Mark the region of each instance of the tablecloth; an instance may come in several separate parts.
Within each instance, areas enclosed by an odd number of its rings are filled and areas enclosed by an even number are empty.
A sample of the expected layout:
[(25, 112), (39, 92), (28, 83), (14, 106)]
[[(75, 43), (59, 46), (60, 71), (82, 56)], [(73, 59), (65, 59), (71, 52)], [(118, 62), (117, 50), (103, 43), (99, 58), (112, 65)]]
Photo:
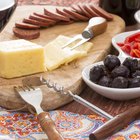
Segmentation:
[[(42, 131), (39, 124), (38, 124), (36, 116), (32, 114), (23, 112), (9, 112), (2, 108), (0, 108), (0, 140), (45, 140), (46, 136)], [(94, 115), (83, 115), (77, 114), (70, 112), (57, 110), (55, 111), (50, 111), (50, 115), (53, 120), (54, 120), (56, 127), (62, 134), (65, 139), (66, 140), (88, 140), (89, 138), (88, 139), (89, 134), (99, 127), (108, 120), (100, 116)], [(140, 120), (136, 120), (129, 125), (125, 128), (111, 137), (107, 138), (107, 140), (140, 140)]]

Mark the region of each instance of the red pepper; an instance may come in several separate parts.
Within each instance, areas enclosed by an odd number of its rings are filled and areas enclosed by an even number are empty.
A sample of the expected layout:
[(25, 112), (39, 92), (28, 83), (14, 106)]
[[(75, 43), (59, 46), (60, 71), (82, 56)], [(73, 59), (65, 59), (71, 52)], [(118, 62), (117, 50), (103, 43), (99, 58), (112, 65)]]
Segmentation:
[(137, 42), (134, 42), (132, 46), (132, 49), (138, 49), (138, 45)]
[(140, 51), (138, 49), (134, 49), (133, 51), (138, 58), (140, 58)]
[(131, 50), (130, 52), (130, 56), (135, 57), (136, 57), (135, 52), (134, 54), (134, 50)]
[(126, 44), (122, 47), (120, 48), (125, 52), (129, 54), (131, 50), (131, 46), (128, 44)]
[(134, 41), (135, 41), (136, 38), (140, 38), (140, 32), (133, 34), (127, 37), (126, 38), (124, 42), (124, 44), (128, 44)]
[(124, 43), (118, 43), (116, 44), (120, 47), (124, 46)]
[(140, 43), (140, 38), (138, 37), (139, 38), (135, 38), (135, 41)]

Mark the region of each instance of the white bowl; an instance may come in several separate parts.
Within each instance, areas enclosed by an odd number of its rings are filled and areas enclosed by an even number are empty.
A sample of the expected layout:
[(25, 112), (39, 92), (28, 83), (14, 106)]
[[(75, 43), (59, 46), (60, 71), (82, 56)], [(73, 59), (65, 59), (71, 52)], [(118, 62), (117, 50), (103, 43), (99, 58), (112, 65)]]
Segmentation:
[(135, 14), (134, 16), (137, 22), (140, 23), (140, 10), (138, 10)]
[[(82, 72), (82, 77), (84, 81), (85, 81), (88, 86), (98, 93), (108, 98), (116, 100), (128, 100), (133, 99), (139, 97), (140, 97), (140, 87), (136, 88), (129, 88), (125, 89), (113, 88), (101, 86), (92, 82), (89, 77), (89, 73), (91, 68), (94, 66), (98, 65), (103, 64), (103, 61), (99, 62), (98, 62), (85, 67)], [(130, 35), (135, 33), (140, 32), (140, 30), (135, 30), (137, 31), (133, 31), (121, 33), (117, 35), (112, 38), (112, 43), (114, 47), (118, 50), (119, 54), (119, 56), (118, 56), (122, 64), (122, 62), (126, 59), (124, 58), (129, 57), (133, 58), (128, 54), (127, 54), (121, 50), (121, 49), (117, 44), (117, 43), (122, 42), (124, 42), (125, 38)], [(140, 58), (134, 58), (139, 60), (140, 60)]]
[(82, 77), (86, 84), (92, 89), (101, 95), (114, 100), (128, 100), (133, 99), (139, 97), (140, 97), (140, 90), (139, 86), (138, 88), (129, 88), (125, 89), (113, 88), (101, 86), (92, 82), (89, 77), (89, 75), (90, 69), (94, 66), (96, 66), (104, 63), (101, 61), (85, 67), (82, 72)]
[[(136, 31), (132, 31), (121, 33), (117, 35), (112, 38), (112, 44), (116, 49), (117, 51), (118, 49), (119, 55), (120, 56), (118, 56), (121, 61), (123, 61), (126, 57), (130, 57), (133, 58), (135, 57), (132, 57), (128, 54), (121, 50), (121, 49), (117, 44), (117, 43), (124, 42), (124, 41), (126, 37), (135, 33), (140, 32), (140, 30), (134, 30)], [(136, 59), (140, 60), (140, 58), (136, 58)]]
[(15, 0), (4, 0), (0, 2), (0, 11), (3, 11), (11, 7), (15, 4)]
[(4, 27), (8, 21), (8, 20), (12, 14), (16, 6), (16, 0), (4, 0), (0, 2), (0, 29), (1, 31), (3, 27), (4, 29)]

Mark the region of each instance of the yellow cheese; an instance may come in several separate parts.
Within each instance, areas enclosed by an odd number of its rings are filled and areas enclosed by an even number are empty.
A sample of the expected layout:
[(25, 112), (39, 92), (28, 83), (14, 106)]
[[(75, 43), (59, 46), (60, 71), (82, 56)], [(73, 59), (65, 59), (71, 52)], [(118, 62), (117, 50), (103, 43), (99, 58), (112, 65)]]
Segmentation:
[(41, 46), (31, 42), (21, 39), (20, 40), (16, 40), (10, 41), (0, 42), (0, 76), (6, 78), (10, 78), (22, 76), (36, 73), (45, 71), (45, 67), (44, 52), (44, 48)]
[(72, 50), (69, 48), (73, 46), (78, 42), (75, 42), (70, 45), (64, 49), (62, 49), (62, 46), (70, 40), (70, 38), (65, 36), (61, 36), (63, 35), (59, 36), (54, 40), (46, 45), (45, 48), (45, 60), (46, 68), (49, 70), (53, 70), (57, 68), (63, 64), (67, 64), (72, 61), (76, 59), (87, 55), (87, 53), (91, 48), (93, 45), (92, 43), (88, 42), (85, 43), (76, 49)]

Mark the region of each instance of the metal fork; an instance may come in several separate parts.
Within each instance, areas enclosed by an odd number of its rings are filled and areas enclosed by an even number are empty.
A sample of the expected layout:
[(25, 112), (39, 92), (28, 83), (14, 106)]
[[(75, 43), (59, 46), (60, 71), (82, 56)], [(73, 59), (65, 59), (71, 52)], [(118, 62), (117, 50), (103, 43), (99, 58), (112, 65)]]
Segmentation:
[(42, 101), (42, 92), (40, 88), (36, 88), (31, 86), (15, 86), (14, 88), (16, 92), (18, 92), (22, 99), (26, 101), (27, 103), (31, 105), (35, 108), (38, 115), (37, 118), (41, 126), (41, 127), (43, 130), (47, 135), (49, 139), (50, 140), (64, 140), (64, 139), (58, 130), (56, 129), (55, 125), (48, 112), (44, 112), (40, 105)]

